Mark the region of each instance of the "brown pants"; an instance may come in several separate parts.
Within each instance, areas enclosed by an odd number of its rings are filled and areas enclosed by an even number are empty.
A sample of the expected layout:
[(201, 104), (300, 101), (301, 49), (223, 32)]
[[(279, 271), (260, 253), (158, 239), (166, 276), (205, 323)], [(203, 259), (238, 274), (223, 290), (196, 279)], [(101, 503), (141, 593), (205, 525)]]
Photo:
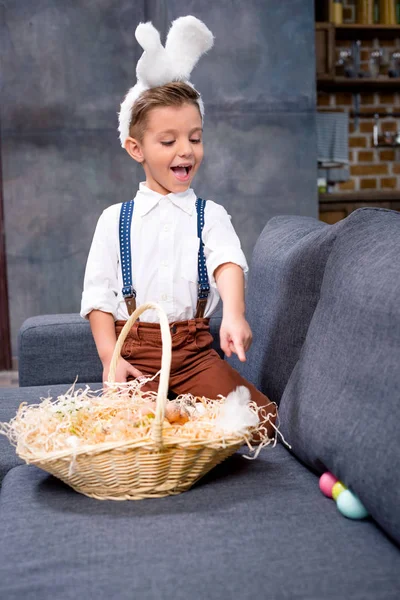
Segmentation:
[[(209, 326), (209, 319), (203, 318), (197, 318), (186, 321), (171, 323), (170, 328), (172, 340), (172, 358), (170, 376), (169, 389), (177, 395), (187, 393), (197, 396), (203, 396), (214, 399), (220, 394), (226, 396), (238, 386), (244, 385), (249, 389), (252, 400), (256, 402), (259, 407), (266, 407), (265, 413), (276, 413), (276, 408), (274, 404), (270, 404), (270, 400), (245, 379), (223, 359), (218, 354), (211, 346), (213, 341)], [(139, 370), (146, 376), (153, 376), (160, 370), (162, 347), (161, 333), (159, 324), (136, 321), (125, 340), (121, 353), (122, 357)], [(144, 385), (142, 391), (157, 391), (159, 377)], [(116, 321), (116, 332), (118, 336), (126, 321)]]

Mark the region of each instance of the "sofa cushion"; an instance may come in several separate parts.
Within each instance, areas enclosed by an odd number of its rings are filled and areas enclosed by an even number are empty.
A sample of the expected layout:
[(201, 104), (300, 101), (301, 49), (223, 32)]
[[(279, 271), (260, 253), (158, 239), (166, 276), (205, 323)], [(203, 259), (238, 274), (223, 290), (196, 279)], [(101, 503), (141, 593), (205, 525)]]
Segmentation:
[(239, 598), (243, 600), (255, 598), (325, 600), (341, 598), (397, 600), (400, 553), (372, 521), (365, 523), (347, 521), (319, 491), (317, 478), (282, 447), (264, 450), (256, 461), (249, 461), (236, 454), (217, 467), (189, 491), (178, 496), (127, 502), (97, 501), (79, 494), (32, 465), (13, 468), (5, 478), (0, 500), (0, 526), (3, 549), (0, 565), (0, 597), (7, 599), (73, 600), (77, 598), (169, 600)]
[(280, 414), (282, 432), (299, 458), (318, 471), (329, 470), (353, 490), (370, 513), (390, 535), (400, 543), (400, 516), (399, 501), (400, 479), (400, 437), (399, 433), (400, 413), (400, 213), (379, 209), (364, 209), (350, 216), (339, 231), (327, 262), (319, 301), (310, 325), (302, 351), (281, 401)]

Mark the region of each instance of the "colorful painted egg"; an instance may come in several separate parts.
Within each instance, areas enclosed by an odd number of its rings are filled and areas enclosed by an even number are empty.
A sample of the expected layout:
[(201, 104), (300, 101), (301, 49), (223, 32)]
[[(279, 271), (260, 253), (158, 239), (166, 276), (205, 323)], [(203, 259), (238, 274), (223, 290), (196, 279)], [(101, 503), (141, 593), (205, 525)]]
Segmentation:
[(332, 489), (335, 484), (338, 480), (337, 479), (332, 473), (328, 472), (326, 472), (320, 477), (319, 482), (319, 486), (322, 493), (329, 498), (332, 498)]
[(332, 489), (332, 498), (336, 501), (337, 501), (339, 496), (346, 490), (348, 489), (346, 487), (342, 482), (338, 481), (334, 484), (334, 485)]
[(337, 506), (342, 515), (350, 519), (362, 519), (367, 517), (368, 513), (367, 511), (359, 499), (350, 490), (346, 489), (340, 495), (337, 500)]

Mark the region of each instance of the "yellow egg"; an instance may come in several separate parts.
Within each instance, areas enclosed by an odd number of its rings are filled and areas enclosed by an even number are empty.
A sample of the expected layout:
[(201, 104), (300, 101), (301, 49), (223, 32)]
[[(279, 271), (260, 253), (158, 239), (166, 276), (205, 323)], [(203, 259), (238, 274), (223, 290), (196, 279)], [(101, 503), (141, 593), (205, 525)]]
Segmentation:
[(342, 483), (343, 482), (338, 481), (333, 485), (332, 490), (332, 498), (336, 501), (340, 494), (348, 488)]
[(151, 403), (147, 403), (142, 406), (138, 409), (138, 414), (141, 416), (154, 416), (156, 407), (155, 402)]

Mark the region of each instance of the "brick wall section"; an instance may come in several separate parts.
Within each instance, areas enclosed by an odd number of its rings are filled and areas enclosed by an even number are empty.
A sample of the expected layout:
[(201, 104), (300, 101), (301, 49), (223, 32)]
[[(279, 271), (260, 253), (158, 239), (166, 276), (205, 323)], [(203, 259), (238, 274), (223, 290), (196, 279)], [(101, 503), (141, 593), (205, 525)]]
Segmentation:
[[(351, 177), (347, 182), (334, 184), (333, 191), (340, 192), (371, 190), (383, 190), (400, 189), (400, 148), (374, 148), (373, 143), (372, 131), (374, 122), (374, 118), (359, 118), (357, 130), (354, 119), (350, 118), (349, 125), (349, 150), (350, 172)], [(400, 130), (400, 119), (396, 119), (390, 116), (391, 110), (400, 113), (400, 93), (382, 92), (370, 93), (360, 92), (360, 110), (370, 113), (376, 111), (387, 112), (389, 116), (379, 119), (380, 133)], [(318, 110), (338, 110), (351, 111), (353, 107), (353, 94), (339, 92), (330, 94), (319, 92), (317, 102)], [(361, 66), (362, 70), (368, 70), (370, 53), (373, 46), (373, 41), (363, 40), (361, 47)], [(356, 15), (355, 6), (355, 0), (344, 0), (344, 22), (350, 23), (355, 22)], [(396, 47), (396, 40), (379, 40), (380, 47), (389, 55)], [(339, 49), (350, 46), (351, 42), (343, 42)]]
[[(354, 119), (350, 117), (349, 124), (349, 144), (350, 178), (347, 182), (335, 184), (334, 191), (385, 190), (400, 189), (400, 148), (374, 148), (372, 132), (374, 120), (370, 118), (360, 118), (356, 130)], [(361, 111), (366, 109), (383, 112), (387, 110), (394, 110), (400, 113), (400, 93), (391, 94), (374, 93), (376, 94), (361, 94)], [(352, 94), (339, 93), (327, 94), (320, 93), (318, 97), (318, 109), (346, 110), (351, 111), (353, 103)], [(395, 131), (400, 128), (400, 120), (392, 118), (389, 113), (388, 116), (379, 119), (380, 134), (386, 131)]]

